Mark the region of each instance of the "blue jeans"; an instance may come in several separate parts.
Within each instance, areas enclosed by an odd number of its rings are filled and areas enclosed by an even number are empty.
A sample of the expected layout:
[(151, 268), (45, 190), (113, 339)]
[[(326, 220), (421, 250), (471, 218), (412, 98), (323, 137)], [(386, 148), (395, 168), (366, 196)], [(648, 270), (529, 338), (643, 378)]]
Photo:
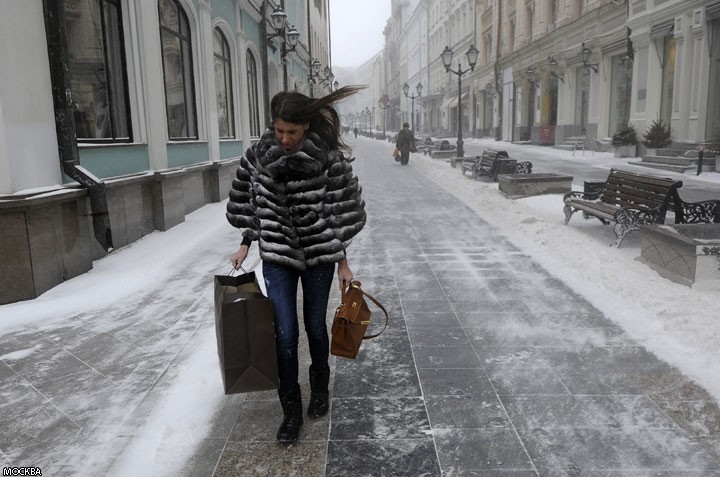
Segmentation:
[(298, 384), (298, 351), (299, 331), (297, 307), (297, 298), (298, 278), (302, 282), (303, 294), (303, 319), (308, 341), (313, 369), (321, 370), (328, 369), (329, 339), (326, 322), (328, 299), (335, 269), (335, 263), (323, 264), (300, 271), (278, 265), (263, 262), (263, 274), (268, 296), (272, 303), (275, 316), (276, 342), (280, 383), (280, 390), (288, 392)]

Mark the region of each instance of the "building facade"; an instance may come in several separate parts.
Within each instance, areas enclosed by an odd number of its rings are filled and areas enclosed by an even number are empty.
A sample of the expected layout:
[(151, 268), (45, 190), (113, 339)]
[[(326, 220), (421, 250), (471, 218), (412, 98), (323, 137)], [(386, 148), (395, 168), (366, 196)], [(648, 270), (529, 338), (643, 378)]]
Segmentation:
[(641, 134), (657, 118), (672, 126), (674, 142), (693, 145), (711, 141), (720, 135), (720, 70), (720, 2), (715, 0), (511, 0), (421, 0), (414, 10), (427, 15), (427, 51), (405, 56), (395, 53), (404, 49), (398, 45), (418, 43), (416, 31), (394, 15), (387, 21), (385, 53), (389, 74), (387, 89), (400, 100), (403, 93), (396, 88), (416, 73), (407, 66), (417, 58), (427, 58), (427, 82), (422, 103), (423, 119), (420, 132), (437, 136), (454, 136), (457, 132), (458, 77), (446, 71), (439, 57), (446, 45), (454, 52), (453, 69), (459, 60), (461, 70), (469, 69), (463, 56), (471, 44), (477, 47), (478, 58), (474, 69), (463, 74), (460, 98), (462, 109), (461, 127), (464, 135), (485, 136), (511, 141), (552, 145), (582, 137), (588, 147), (600, 150), (609, 149), (611, 136), (619, 127), (632, 123)]
[[(0, 166), (0, 262), (4, 263), (0, 286), (0, 304), (35, 297), (56, 284), (91, 268), (92, 261), (153, 231), (167, 229), (183, 221), (186, 214), (210, 202), (225, 199), (234, 167), (245, 150), (268, 125), (267, 97), (284, 88), (310, 92), (309, 75), (313, 61), (330, 66), (328, 0), (283, 1), (251, 0), (62, 0), (57, 2), (6, 0), (0, 18)], [(313, 88), (327, 92), (329, 83), (321, 68)], [(287, 18), (276, 31), (271, 19), (281, 8)], [(287, 40), (297, 31), (297, 46)]]

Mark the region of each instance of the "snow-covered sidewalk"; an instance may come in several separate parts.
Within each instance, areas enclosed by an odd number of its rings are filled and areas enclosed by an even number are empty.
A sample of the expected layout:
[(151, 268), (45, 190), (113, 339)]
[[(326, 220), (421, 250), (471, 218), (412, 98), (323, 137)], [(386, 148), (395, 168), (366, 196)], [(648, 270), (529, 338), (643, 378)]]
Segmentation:
[[(549, 195), (510, 200), (499, 194), (497, 184), (489, 180), (474, 181), (443, 161), (434, 160), (419, 154), (414, 154), (410, 164), (475, 210), (486, 220), (498, 228), (517, 246), (626, 330), (632, 337), (667, 362), (676, 366), (720, 400), (720, 310), (720, 283), (712, 283), (688, 288), (665, 279), (639, 261), (639, 233), (631, 234), (619, 249), (608, 247), (615, 238), (611, 227), (605, 227), (596, 220), (584, 220), (578, 215), (565, 227), (561, 195)], [(580, 154), (534, 146), (521, 146), (490, 140), (472, 139), (468, 142), (484, 146), (580, 161), (591, 161), (599, 168), (621, 167), (630, 170), (625, 159), (615, 159), (610, 153)], [(705, 173), (689, 179), (720, 184), (720, 173)], [(661, 175), (687, 180), (688, 176), (661, 170)], [(573, 186), (574, 190), (583, 190), (580, 183)]]
[[(0, 307), (0, 377), (3, 383), (0, 424), (5, 424), (6, 438), (0, 441), (0, 465), (42, 465), (45, 475), (87, 475), (101, 473), (120, 476), (188, 474), (188, 460), (218, 422), (229, 423), (243, 397), (224, 398), (215, 356), (212, 308), (212, 275), (228, 271), (227, 257), (237, 245), (237, 231), (225, 223), (223, 203), (208, 205), (188, 216), (185, 222), (168, 231), (150, 235), (96, 262), (92, 271), (57, 286), (37, 299)], [(561, 196), (553, 195), (510, 200), (501, 195), (492, 181), (474, 181), (446, 163), (414, 154), (409, 164), (469, 206), (529, 256), (624, 329), (637, 342), (686, 374), (720, 400), (720, 315), (718, 308), (720, 289), (717, 284), (690, 288), (670, 282), (636, 260), (639, 254), (639, 234), (631, 234), (620, 249), (607, 246), (614, 238), (611, 228), (577, 217), (565, 227)], [(627, 163), (606, 154), (580, 156), (553, 150), (471, 139), (466, 143), (519, 150), (590, 163), (604, 169)], [(720, 173), (709, 173), (690, 179), (720, 184)], [(31, 434), (44, 426), (42, 441)], [(85, 389), (102, 389), (95, 394), (87, 394)], [(25, 453), (16, 452), (22, 443)]]

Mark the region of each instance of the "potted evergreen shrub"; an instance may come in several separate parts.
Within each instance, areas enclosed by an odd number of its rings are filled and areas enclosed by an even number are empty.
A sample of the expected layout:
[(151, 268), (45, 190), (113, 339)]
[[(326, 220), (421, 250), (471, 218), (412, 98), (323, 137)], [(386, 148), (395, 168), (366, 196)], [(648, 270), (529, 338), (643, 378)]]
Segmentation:
[(643, 143), (647, 150), (647, 155), (657, 155), (657, 149), (666, 148), (672, 144), (672, 135), (670, 126), (665, 124), (662, 119), (653, 121), (648, 129), (643, 134), (644, 139)]
[(617, 131), (613, 134), (611, 143), (614, 147), (614, 153), (615, 157), (623, 158), (626, 157), (636, 157), (637, 133), (633, 125), (628, 123), (629, 124), (623, 125), (618, 127)]

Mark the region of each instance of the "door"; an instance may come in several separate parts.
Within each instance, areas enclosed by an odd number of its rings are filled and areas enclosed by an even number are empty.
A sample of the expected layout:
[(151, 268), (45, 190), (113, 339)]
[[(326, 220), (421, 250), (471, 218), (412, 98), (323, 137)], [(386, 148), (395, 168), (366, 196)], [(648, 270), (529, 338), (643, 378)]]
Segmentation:
[(576, 90), (575, 125), (575, 136), (582, 136), (586, 135), (588, 118), (589, 92), (590, 77), (588, 68), (580, 68), (576, 69)]
[(526, 129), (521, 140), (530, 140), (531, 138), (532, 127), (533, 127), (535, 120), (535, 114), (536, 106), (535, 108), (536, 98), (536, 87), (534, 81), (528, 81), (527, 84), (527, 120)]
[(671, 124), (672, 108), (672, 103), (674, 88), (675, 62), (676, 54), (676, 42), (674, 37), (669, 36), (664, 39), (664, 54), (663, 63), (661, 99), (660, 110), (660, 118), (667, 124)]
[(630, 104), (632, 76), (632, 64), (625, 54), (612, 57), (612, 71), (611, 86), (610, 109), (608, 135), (612, 135), (619, 127), (628, 124), (630, 116)]
[(493, 113), (494, 107), (493, 94), (485, 92), (485, 99), (484, 106), (485, 104), (484, 115), (484, 121), (483, 128), (485, 135), (490, 136), (492, 131), (493, 123)]
[(710, 74), (708, 92), (708, 113), (706, 131), (706, 139), (720, 143), (720, 40), (720, 20), (715, 20), (709, 30), (712, 34), (712, 40), (710, 66)]

